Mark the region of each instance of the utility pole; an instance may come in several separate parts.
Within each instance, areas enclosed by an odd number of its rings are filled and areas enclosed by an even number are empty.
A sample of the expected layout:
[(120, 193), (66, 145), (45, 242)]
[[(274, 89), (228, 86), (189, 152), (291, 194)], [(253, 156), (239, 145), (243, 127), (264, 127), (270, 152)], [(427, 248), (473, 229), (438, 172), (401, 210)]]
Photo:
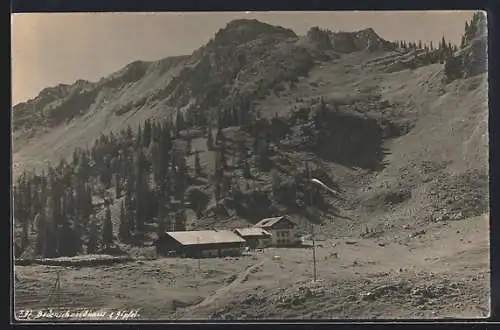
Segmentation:
[(197, 237), (198, 249), (198, 270), (200, 273), (201, 269), (201, 252), (200, 241), (199, 237)]
[(317, 279), (316, 262), (315, 242), (314, 233), (314, 224), (312, 220), (313, 214), (313, 203), (312, 188), (312, 184), (310, 174), (310, 170), (306, 162), (306, 166), (307, 174), (306, 172), (309, 189), (309, 206), (311, 214), (311, 228), (310, 230), (312, 243), (313, 267), (313, 279), (315, 283)]

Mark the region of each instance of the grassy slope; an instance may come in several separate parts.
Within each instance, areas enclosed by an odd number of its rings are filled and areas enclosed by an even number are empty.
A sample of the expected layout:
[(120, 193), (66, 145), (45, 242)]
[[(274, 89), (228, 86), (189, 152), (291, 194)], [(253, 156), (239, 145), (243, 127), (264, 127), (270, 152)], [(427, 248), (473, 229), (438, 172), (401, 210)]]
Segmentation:
[[(375, 94), (379, 94), (393, 105), (386, 115), (390, 118), (402, 118), (415, 121), (415, 127), (408, 134), (396, 139), (387, 141), (386, 168), (378, 174), (355, 168), (349, 168), (333, 163), (323, 162), (324, 166), (345, 192), (351, 206), (340, 205), (349, 220), (326, 215), (325, 231), (336, 234), (356, 228), (367, 222), (391, 221), (408, 222), (423, 217), (422, 207), (425, 203), (426, 188), (439, 173), (431, 173), (431, 182), (423, 183), (424, 179), (419, 166), (422, 161), (444, 164), (447, 172), (462, 172), (467, 169), (480, 169), (485, 171), (487, 167), (487, 134), (486, 81), (484, 76), (458, 81), (446, 86), (441, 83), (443, 66), (438, 64), (424, 67), (414, 70), (405, 70), (387, 74), (384, 69), (392, 63), (382, 60), (388, 57), (396, 60), (400, 55), (382, 52), (374, 53), (358, 52), (345, 55), (340, 59), (329, 62), (319, 62), (310, 72), (308, 77), (302, 78), (294, 89), (287, 89), (279, 95), (273, 93), (257, 104), (259, 109), (265, 116), (286, 115), (291, 108), (307, 102), (308, 98), (322, 97), (339, 100), (354, 99), (364, 100)], [(14, 153), (14, 161), (19, 165), (39, 167), (44, 161), (51, 160), (55, 162), (62, 155), (71, 155), (73, 147), (89, 145), (102, 132), (122, 128), (129, 124), (136, 124), (149, 117), (165, 117), (167, 111), (160, 107), (153, 109), (144, 109), (118, 116), (107, 108), (89, 112), (86, 116), (72, 121), (69, 125), (57, 127), (46, 134), (20, 145)], [(365, 209), (358, 206), (400, 186), (407, 187), (412, 190), (412, 198), (389, 212), (382, 209)], [(200, 152), (201, 163), (206, 173), (213, 173), (213, 152), (206, 150), (206, 138), (195, 138), (192, 149)], [(291, 162), (286, 169), (291, 172), (302, 165), (306, 155), (289, 151), (287, 157)], [(148, 77), (135, 88), (134, 96), (150, 86)], [(257, 185), (265, 185), (269, 178), (263, 173), (256, 173), (262, 181)], [(118, 200), (113, 210), (113, 216), (116, 220), (119, 214)], [(402, 175), (409, 170), (411, 180)], [(227, 134), (232, 136), (233, 129), (227, 129)], [(366, 65), (366, 63), (384, 63), (377, 65)], [(233, 225), (246, 223), (233, 221)], [(192, 166), (192, 156), (187, 163)], [(331, 200), (334, 205), (339, 201)]]
[[(199, 263), (192, 259), (162, 259), (88, 268), (62, 268), (46, 266), (16, 266), (17, 277), (15, 295), (17, 309), (53, 306), (97, 308), (140, 308), (143, 319), (189, 319), (228, 318), (236, 319), (287, 318), (405, 318), (480, 317), (488, 315), (489, 277), (489, 239), (484, 233), (488, 231), (488, 216), (483, 216), (467, 220), (433, 225), (427, 233), (412, 238), (408, 236), (419, 228), (399, 228), (399, 240), (382, 246), (378, 243), (387, 242), (388, 236), (368, 239), (344, 238), (322, 241), (317, 250), (318, 283), (311, 283), (312, 270), (311, 251), (307, 249), (269, 249), (264, 252), (235, 259), (204, 259)], [(61, 270), (61, 289), (55, 294), (50, 295), (57, 268)], [(338, 258), (332, 256), (337, 252)]]
[[(332, 66), (320, 63), (311, 71), (309, 77), (301, 80), (294, 90), (286, 91), (278, 97), (273, 94), (258, 104), (264, 114), (286, 113), (298, 97), (323, 96), (338, 98), (350, 96), (363, 98), (373, 90), (396, 105), (394, 116), (416, 119), (415, 127), (409, 134), (387, 142), (389, 152), (385, 169), (377, 174), (333, 164), (325, 164), (332, 176), (336, 178), (354, 207), (342, 210), (351, 219), (329, 218), (322, 230), (329, 237), (357, 237), (362, 223), (373, 226), (381, 222), (391, 222), (395, 227), (382, 236), (391, 244), (389, 249), (375, 246), (376, 241), (368, 240), (355, 246), (347, 245), (319, 250), (321, 276), (330, 287), (320, 300), (300, 300), (293, 306), (278, 303), (277, 296), (286, 287), (296, 288), (310, 276), (310, 251), (269, 250), (266, 257), (280, 254), (282, 263), (266, 263), (256, 275), (252, 275), (215, 303), (178, 317), (206, 317), (214, 314), (246, 317), (297, 317), (314, 312), (323, 317), (383, 317), (480, 315), (484, 309), (488, 283), (487, 231), (486, 221), (474, 219), (451, 223), (446, 229), (423, 226), (419, 221), (425, 219), (428, 188), (438, 175), (445, 172), (460, 173), (468, 169), (487, 170), (487, 86), (484, 76), (456, 81), (446, 86), (441, 84), (442, 65), (432, 65), (413, 70), (385, 74), (384, 65), (363, 67), (361, 63), (386, 54), (353, 53)], [(259, 262), (264, 256), (256, 256), (257, 260), (242, 258), (233, 265), (226, 261), (211, 261), (203, 267), (223, 272), (212, 281), (203, 281), (203, 289), (187, 289), (189, 281), (185, 277), (175, 288), (165, 284), (166, 276), (151, 283), (148, 271), (162, 272), (165, 268), (172, 269), (173, 277), (182, 279), (176, 265), (185, 261), (157, 260), (140, 265), (117, 266), (99, 270), (69, 270), (73, 279), (68, 279), (73, 291), (80, 296), (78, 304), (88, 306), (141, 306), (146, 310), (144, 317), (175, 317), (171, 308), (171, 299), (194, 303), (225, 285), (227, 277), (244, 271), (246, 266)], [(69, 153), (74, 146), (89, 144), (101, 130), (121, 127), (122, 122), (135, 123), (149, 116), (162, 114), (160, 109), (139, 111), (127, 119), (110, 116), (106, 111), (97, 112), (92, 119), (88, 117), (76, 120), (70, 126), (58, 128), (47, 134), (18, 147), (14, 157), (23, 163), (36, 165), (45, 160)], [(20, 304), (30, 307), (29, 299), (42, 299), (51, 280), (42, 281), (38, 274), (52, 274), (48, 268), (20, 267)], [(412, 197), (387, 211), (377, 204), (374, 211), (361, 206), (378, 195), (401, 185), (412, 191)], [(451, 285), (441, 281), (446, 275), (457, 289), (419, 302), (419, 298), (409, 292), (407, 287)], [(359, 298), (360, 291), (395, 282), (400, 283), (378, 300), (373, 303)], [(408, 224), (415, 230), (425, 229), (432, 234), (405, 244), (401, 240), (409, 234), (402, 224)], [(202, 152), (202, 163), (211, 164), (213, 157), (205, 148), (204, 138), (193, 142), (194, 149)], [(445, 165), (431, 174), (429, 181), (419, 167), (423, 160)], [(294, 153), (291, 167), (300, 166), (305, 155)], [(338, 251), (340, 257), (337, 262), (328, 257), (331, 251)], [(258, 309), (258, 305), (275, 306), (265, 310)], [(398, 268), (411, 268), (409, 272), (399, 273)], [(395, 299), (406, 308), (394, 307)], [(187, 266), (196, 267), (195, 261), (187, 261)], [(353, 302), (346, 302), (344, 297), (352, 297)], [(468, 307), (470, 301), (480, 307)], [(80, 277), (86, 271), (88, 278)], [(370, 251), (370, 257), (366, 258), (366, 251)]]

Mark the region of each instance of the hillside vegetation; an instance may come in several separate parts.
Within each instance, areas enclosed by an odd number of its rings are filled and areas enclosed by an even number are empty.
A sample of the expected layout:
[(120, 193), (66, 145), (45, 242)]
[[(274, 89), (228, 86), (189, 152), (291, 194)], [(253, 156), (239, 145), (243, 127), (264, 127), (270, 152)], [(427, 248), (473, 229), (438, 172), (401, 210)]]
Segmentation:
[[(153, 62), (135, 62), (99, 82), (78, 81), (74, 84), (45, 88), (35, 99), (13, 106), (14, 217), (16, 228), (16, 255), (49, 257), (101, 253), (117, 253), (147, 246), (158, 231), (197, 228), (227, 228), (249, 225), (264, 217), (287, 213), (297, 218), (304, 232), (312, 221), (328, 236), (344, 235), (365, 225), (386, 230), (398, 225), (467, 218), (488, 212), (487, 98), (485, 24), (483, 16), (477, 14), (466, 26), (462, 46), (454, 46), (443, 40), (436, 48), (416, 42), (382, 40), (371, 28), (356, 32), (334, 32), (313, 28), (304, 36), (297, 36), (293, 31), (252, 20), (235, 20), (216, 33), (212, 40), (192, 54)], [(312, 175), (342, 193), (340, 199), (307, 183)]]

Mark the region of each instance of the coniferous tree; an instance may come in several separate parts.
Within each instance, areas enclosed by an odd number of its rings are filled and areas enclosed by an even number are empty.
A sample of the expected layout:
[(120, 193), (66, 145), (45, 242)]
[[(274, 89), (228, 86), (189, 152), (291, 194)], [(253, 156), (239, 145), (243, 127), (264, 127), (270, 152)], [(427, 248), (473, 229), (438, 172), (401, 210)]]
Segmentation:
[(73, 256), (77, 254), (77, 253), (81, 251), (81, 238), (80, 234), (77, 230), (74, 225), (72, 225), (68, 220), (64, 220), (60, 225), (57, 232), (59, 244), (58, 249), (58, 256)]
[(179, 199), (183, 201), (185, 192), (188, 186), (190, 177), (189, 176), (189, 170), (187, 164), (186, 156), (183, 153), (179, 158), (178, 170), (179, 184), (179, 195), (180, 195)]
[(75, 149), (73, 152), (72, 159), (72, 163), (73, 167), (76, 167), (79, 163), (79, 150), (80, 149), (76, 148)]
[(221, 166), (223, 170), (227, 168), (227, 164), (226, 149), (226, 145), (223, 141), (219, 146), (218, 155), (220, 162), (220, 166)]
[(182, 111), (178, 110), (176, 111), (175, 128), (174, 134), (175, 132), (175, 137), (179, 137), (180, 135), (180, 131), (184, 129), (185, 129), (184, 117), (183, 116)]
[(126, 210), (125, 201), (122, 201), (121, 204), (120, 208), (119, 227), (118, 235), (120, 240), (124, 242), (129, 242), (129, 241), (131, 237), (131, 231), (130, 220), (127, 214), (126, 215)]
[(148, 149), (148, 153), (151, 160), (151, 167), (153, 175), (153, 180), (156, 187), (160, 187), (163, 179), (164, 179), (164, 174), (163, 176), (164, 169), (162, 168), (163, 164), (162, 157), (160, 149), (160, 145), (157, 141), (152, 141)]
[(147, 200), (149, 196), (149, 191), (147, 182), (145, 176), (141, 176), (141, 177), (137, 179), (136, 183), (135, 192), (135, 200), (134, 198), (135, 210), (134, 216), (135, 222), (135, 230), (139, 232), (143, 232), (144, 230), (145, 222), (149, 212), (147, 208), (148, 205)]
[(220, 146), (224, 145), (225, 143), (225, 137), (223, 132), (221, 126), (218, 126), (216, 134), (215, 143), (215, 145)]
[(147, 119), (144, 124), (144, 127), (142, 139), (142, 147), (148, 148), (147, 147), (150, 145), (152, 137), (152, 127), (150, 119)]
[(36, 231), (35, 250), (35, 254), (38, 255), (45, 255), (46, 237), (46, 230), (47, 222), (46, 224), (45, 213), (43, 209), (41, 212), (36, 215), (35, 220)]
[(218, 203), (220, 201), (221, 197), (221, 184), (219, 182), (215, 182), (214, 187), (214, 195), (216, 203)]
[(214, 143), (213, 141), (213, 137), (211, 129), (209, 127), (207, 134), (208, 134), (207, 137), (207, 149), (209, 150), (213, 150)]
[(245, 159), (243, 165), (243, 174), (246, 179), (251, 179), (252, 177), (250, 167), (250, 165), (247, 159)]
[(271, 175), (272, 191), (275, 198), (276, 199), (278, 193), (280, 188), (281, 188), (282, 181), (277, 170), (275, 169), (274, 168), (271, 172)]
[(97, 221), (94, 219), (90, 221), (89, 225), (89, 229), (87, 245), (87, 253), (89, 254), (93, 254), (97, 253), (99, 245), (99, 233), (97, 225)]
[(29, 222), (28, 218), (24, 218), (26, 219), (22, 219), (22, 230), (21, 245), (21, 249), (24, 250), (29, 246), (30, 237), (29, 232)]
[(202, 170), (199, 156), (199, 152), (197, 151), (196, 150), (194, 161), (194, 168), (195, 174), (196, 176), (200, 176), (202, 174)]
[(157, 237), (159, 238), (165, 235), (165, 232), (168, 230), (164, 217), (162, 217), (158, 219), (157, 233)]
[(53, 219), (49, 219), (44, 216), (43, 231), (44, 231), (43, 236), (43, 251), (42, 255), (47, 258), (59, 257), (59, 237), (57, 233), (57, 227)]
[(107, 189), (111, 187), (112, 174), (111, 170), (109, 157), (105, 156), (102, 160), (102, 166), (100, 172), (99, 170), (100, 176), (100, 180), (103, 186)]
[(103, 245), (105, 249), (109, 247), (113, 244), (113, 226), (111, 216), (111, 211), (109, 207), (110, 206), (107, 206), (103, 223), (103, 228), (102, 239)]
[(222, 167), (220, 153), (216, 153), (215, 155), (214, 162), (214, 176), (215, 182), (220, 183), (221, 180), (223, 176), (224, 170), (223, 165)]
[(191, 154), (192, 148), (192, 138), (190, 134), (187, 134), (186, 139), (186, 153), (187, 155)]
[(117, 199), (121, 197), (121, 180), (119, 172), (116, 172), (114, 175), (115, 193), (115, 195)]
[(269, 136), (266, 134), (264, 137), (259, 140), (258, 150), (257, 157), (257, 165), (263, 170), (268, 170), (270, 165), (269, 142)]
[(186, 224), (187, 218), (185, 210), (182, 206), (175, 214), (175, 231), (185, 231), (186, 229)]
[(137, 148), (141, 148), (142, 146), (142, 128), (141, 124), (139, 122), (138, 128), (137, 126), (136, 143), (135, 147)]
[(440, 46), (440, 50), (441, 50), (445, 51), (447, 47), (447, 44), (445, 39), (444, 36), (443, 36), (441, 40)]

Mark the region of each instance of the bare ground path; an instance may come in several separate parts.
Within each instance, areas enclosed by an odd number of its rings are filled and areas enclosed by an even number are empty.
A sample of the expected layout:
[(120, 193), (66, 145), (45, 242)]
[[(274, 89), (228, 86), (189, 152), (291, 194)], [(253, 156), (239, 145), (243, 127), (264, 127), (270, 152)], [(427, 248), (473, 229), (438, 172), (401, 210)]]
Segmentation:
[(229, 293), (230, 291), (238, 286), (247, 280), (248, 276), (254, 271), (265, 264), (268, 260), (267, 258), (249, 267), (245, 270), (238, 274), (229, 284), (224, 286), (220, 288), (213, 294), (207, 297), (199, 303), (182, 310), (182, 312), (178, 315), (182, 314), (181, 318), (182, 317), (191, 317), (192, 313), (196, 311), (198, 308), (202, 308), (210, 305), (214, 303), (215, 301)]

